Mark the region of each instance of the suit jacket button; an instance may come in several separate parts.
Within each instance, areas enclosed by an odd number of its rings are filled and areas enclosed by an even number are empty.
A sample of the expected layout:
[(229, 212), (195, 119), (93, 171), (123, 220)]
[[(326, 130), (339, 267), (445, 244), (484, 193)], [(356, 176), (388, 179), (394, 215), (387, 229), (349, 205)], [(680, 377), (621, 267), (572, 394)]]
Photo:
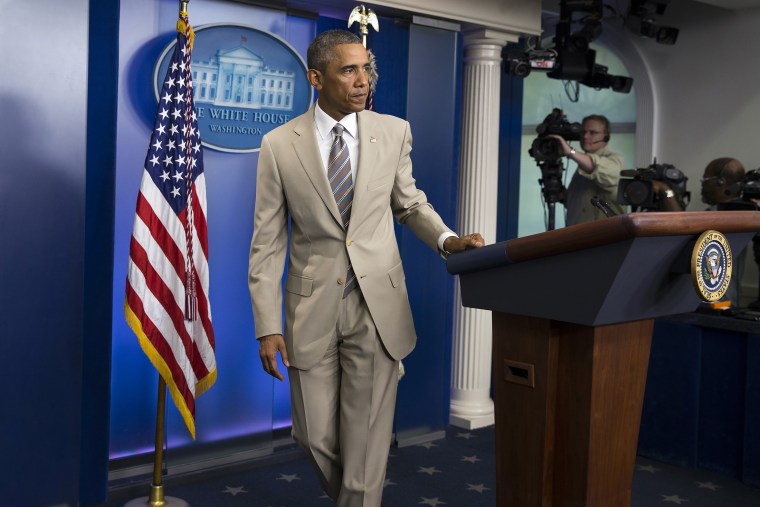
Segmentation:
[(349, 246), (351, 246), (353, 242), (353, 240), (349, 239), (346, 241), (346, 245)]
[(343, 277), (339, 277), (337, 280), (337, 284), (339, 285), (343, 285), (344, 283), (344, 279)]

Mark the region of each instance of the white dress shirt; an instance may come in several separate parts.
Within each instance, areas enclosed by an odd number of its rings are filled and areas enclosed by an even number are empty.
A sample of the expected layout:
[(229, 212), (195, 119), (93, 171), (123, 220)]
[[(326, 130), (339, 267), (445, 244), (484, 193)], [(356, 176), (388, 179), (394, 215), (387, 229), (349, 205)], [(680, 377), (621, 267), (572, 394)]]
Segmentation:
[(339, 123), (343, 126), (344, 130), (343, 138), (347, 145), (351, 164), (352, 182), (356, 182), (356, 174), (359, 162), (359, 146), (357, 117), (356, 113), (352, 113), (346, 116), (338, 122), (323, 111), (317, 103), (315, 110), (315, 125), (317, 136), (317, 140), (325, 174), (327, 174), (329, 156), (334, 139), (332, 130), (337, 123)]

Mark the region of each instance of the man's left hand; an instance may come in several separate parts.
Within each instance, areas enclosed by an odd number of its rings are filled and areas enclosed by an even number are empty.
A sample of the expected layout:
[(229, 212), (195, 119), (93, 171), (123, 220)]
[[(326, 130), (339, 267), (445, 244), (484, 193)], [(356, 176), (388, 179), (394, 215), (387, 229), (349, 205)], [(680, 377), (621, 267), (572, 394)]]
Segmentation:
[(443, 244), (444, 250), (450, 253), (455, 253), (474, 248), (479, 248), (485, 245), (485, 242), (480, 233), (474, 233), (460, 237), (455, 237), (453, 236), (446, 239)]

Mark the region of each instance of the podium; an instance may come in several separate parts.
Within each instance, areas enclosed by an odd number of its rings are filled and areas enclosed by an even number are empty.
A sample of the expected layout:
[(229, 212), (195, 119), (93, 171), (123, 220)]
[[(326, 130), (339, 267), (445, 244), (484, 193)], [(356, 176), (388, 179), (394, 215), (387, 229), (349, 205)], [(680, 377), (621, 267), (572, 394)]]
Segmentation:
[(452, 274), (458, 274), (463, 306), (493, 311), (493, 359), (496, 453), (496, 494), (498, 507), (629, 507), (638, 436), (654, 318), (695, 311), (700, 301), (690, 274), (690, 261), (696, 238), (707, 229), (724, 233), (736, 257), (760, 228), (760, 211), (730, 211), (726, 212), (687, 212), (631, 213), (519, 238), (450, 256), (446, 266)]

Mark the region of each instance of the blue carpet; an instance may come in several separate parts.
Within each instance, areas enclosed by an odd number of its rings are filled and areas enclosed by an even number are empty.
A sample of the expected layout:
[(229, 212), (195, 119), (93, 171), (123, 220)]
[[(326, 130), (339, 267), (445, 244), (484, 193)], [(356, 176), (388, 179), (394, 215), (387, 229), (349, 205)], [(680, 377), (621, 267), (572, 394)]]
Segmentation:
[[(420, 445), (391, 449), (388, 466), (383, 505), (389, 507), (435, 506), (458, 507), (490, 507), (495, 505), (495, 472), (494, 431), (492, 427), (471, 431), (449, 428), (445, 438)], [(200, 474), (165, 484), (166, 495), (182, 499), (194, 507), (332, 507), (334, 503), (323, 494), (310, 465), (300, 452), (291, 447), (276, 459), (259, 459), (249, 467), (222, 474)], [(644, 507), (682, 505), (686, 507), (760, 507), (760, 491), (736, 480), (702, 470), (686, 469), (639, 457), (634, 475), (631, 507)], [(130, 498), (114, 492), (105, 507), (123, 506)]]

